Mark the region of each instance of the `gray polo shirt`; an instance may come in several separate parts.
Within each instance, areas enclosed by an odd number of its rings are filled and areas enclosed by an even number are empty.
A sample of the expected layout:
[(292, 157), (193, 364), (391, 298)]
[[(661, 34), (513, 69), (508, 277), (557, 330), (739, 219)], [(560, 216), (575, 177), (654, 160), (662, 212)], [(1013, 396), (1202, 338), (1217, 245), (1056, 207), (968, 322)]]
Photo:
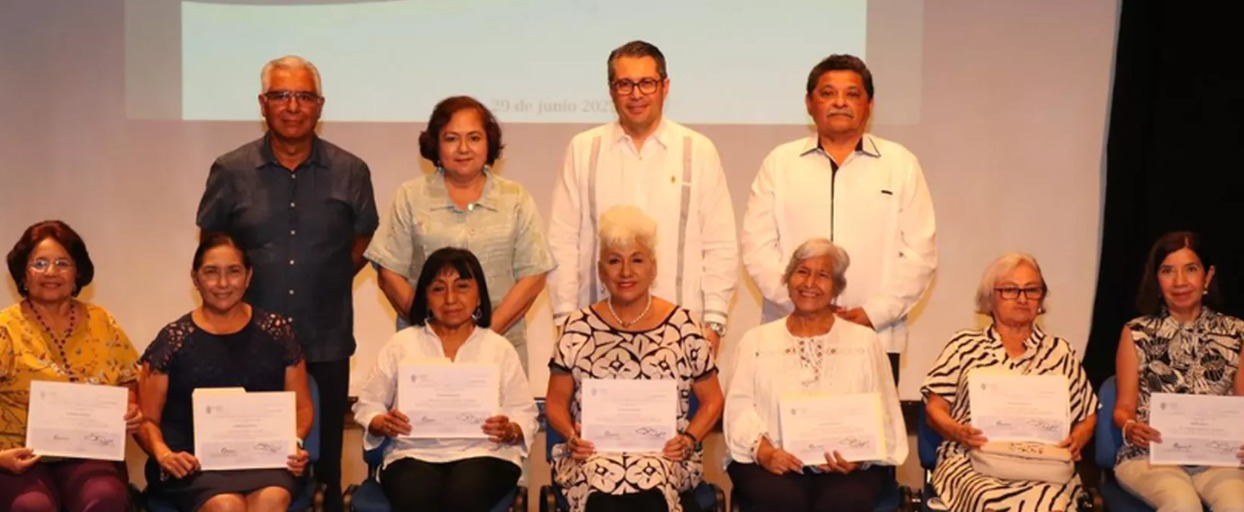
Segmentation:
[(202, 230), (227, 232), (237, 239), (254, 264), (254, 275), (245, 298), (256, 307), (292, 318), (296, 335), (309, 362), (336, 361), (349, 358), (354, 352), (352, 292), (354, 269), (350, 251), (355, 237), (373, 234), (379, 222), (368, 166), (357, 156), (316, 137), (309, 158), (291, 172), (276, 161), (266, 136), (219, 157), (212, 165), (197, 213), (197, 224)]

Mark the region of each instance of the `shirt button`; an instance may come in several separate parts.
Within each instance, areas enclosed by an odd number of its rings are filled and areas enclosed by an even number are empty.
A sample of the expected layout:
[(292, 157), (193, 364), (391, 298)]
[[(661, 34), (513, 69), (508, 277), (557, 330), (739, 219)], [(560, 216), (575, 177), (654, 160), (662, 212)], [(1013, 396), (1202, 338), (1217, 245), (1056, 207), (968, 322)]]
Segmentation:
[(296, 235), (296, 230), (290, 230), (290, 235), (292, 236)]
[(288, 292), (289, 295), (295, 295), (295, 291), (292, 289), (291, 288)]
[(289, 205), (291, 209), (292, 208), (295, 208), (295, 202), (291, 201)]
[(291, 266), (295, 264), (295, 260), (291, 259), (290, 261), (289, 259), (289, 263)]

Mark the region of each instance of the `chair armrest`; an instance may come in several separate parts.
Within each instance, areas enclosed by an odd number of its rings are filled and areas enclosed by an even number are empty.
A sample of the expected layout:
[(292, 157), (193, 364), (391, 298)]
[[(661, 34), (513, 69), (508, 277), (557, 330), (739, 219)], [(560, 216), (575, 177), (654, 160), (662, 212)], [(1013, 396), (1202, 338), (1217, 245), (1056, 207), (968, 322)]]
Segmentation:
[(528, 510), (527, 506), (528, 500), (528, 487), (519, 485), (521, 486), (516, 486), (516, 490), (515, 497), (512, 508), (512, 512), (527, 512)]
[(899, 485), (900, 501), (900, 506), (899, 510), (903, 512), (918, 512), (922, 510), (923, 500), (922, 491), (905, 485)]
[(557, 507), (556, 491), (549, 485), (545, 485), (540, 487), (540, 494), (541, 500), (539, 506), (540, 512), (558, 512)]
[(1098, 489), (1094, 488), (1086, 488), (1086, 494), (1078, 498), (1078, 506), (1081, 511), (1089, 511), (1087, 512), (1101, 511), (1105, 510), (1103, 499)]

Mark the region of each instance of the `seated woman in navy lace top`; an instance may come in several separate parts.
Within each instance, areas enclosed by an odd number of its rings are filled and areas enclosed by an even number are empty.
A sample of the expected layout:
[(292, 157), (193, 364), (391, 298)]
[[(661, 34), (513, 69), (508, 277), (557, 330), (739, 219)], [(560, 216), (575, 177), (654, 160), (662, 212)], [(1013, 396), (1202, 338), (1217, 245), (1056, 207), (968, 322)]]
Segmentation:
[(252, 276), (252, 264), (233, 239), (225, 234), (214, 234), (204, 239), (194, 254), (192, 279), (201, 296), (203, 305), (163, 328), (141, 359), (139, 402), (149, 421), (138, 434), (141, 445), (150, 457), (144, 471), (151, 490), (169, 499), (182, 511), (285, 511), (306, 467), (309, 455), (300, 447), (289, 460), (288, 469), (202, 471), (194, 453), (192, 395), (196, 388), (244, 387), (248, 392), (294, 391), (297, 405), (297, 435), (300, 440), (310, 432), (314, 413), (308, 387), (305, 364), (288, 319), (253, 308), (242, 299)]

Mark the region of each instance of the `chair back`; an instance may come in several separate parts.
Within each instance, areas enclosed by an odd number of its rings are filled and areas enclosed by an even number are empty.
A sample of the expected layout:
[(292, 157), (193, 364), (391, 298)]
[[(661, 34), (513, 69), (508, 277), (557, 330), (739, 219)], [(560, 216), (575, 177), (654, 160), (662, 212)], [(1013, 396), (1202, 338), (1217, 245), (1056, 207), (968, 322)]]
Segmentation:
[(927, 415), (925, 408), (927, 405), (922, 401), (916, 418), (917, 424), (917, 450), (920, 463), (922, 468), (931, 471), (935, 468), (937, 461), (937, 450), (944, 440), (942, 436), (938, 433), (928, 424)]
[(1095, 459), (1098, 466), (1103, 469), (1113, 469), (1116, 461), (1118, 451), (1123, 441), (1121, 430), (1113, 422), (1113, 412), (1117, 397), (1117, 384), (1115, 376), (1110, 376), (1101, 386), (1098, 393), (1100, 407), (1095, 428)]

